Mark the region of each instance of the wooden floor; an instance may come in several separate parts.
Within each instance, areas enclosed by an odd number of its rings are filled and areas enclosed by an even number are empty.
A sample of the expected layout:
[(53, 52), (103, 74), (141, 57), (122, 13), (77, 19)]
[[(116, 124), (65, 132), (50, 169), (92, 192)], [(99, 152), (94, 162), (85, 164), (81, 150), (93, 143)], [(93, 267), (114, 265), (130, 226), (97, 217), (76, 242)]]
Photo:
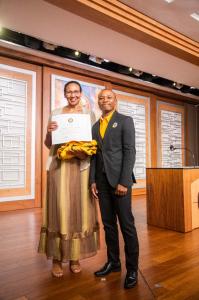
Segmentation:
[[(111, 299), (116, 300), (126, 300), (130, 299), (139, 300), (161, 299), (180, 300), (199, 300), (199, 230), (195, 230), (190, 233), (184, 234), (147, 226), (146, 219), (145, 198), (137, 198), (133, 200), (133, 209), (136, 221), (140, 245), (139, 283), (134, 289), (128, 290), (123, 290), (123, 282), (125, 274), (124, 263), (124, 257), (122, 253), (123, 273), (110, 274), (105, 278), (100, 279), (93, 276), (93, 272), (103, 265), (106, 260), (106, 252), (104, 242), (102, 242), (101, 249), (96, 257), (82, 261), (83, 273), (77, 274), (70, 274), (67, 263), (64, 269), (64, 276), (62, 279), (52, 278), (50, 273), (51, 263), (42, 255), (37, 253), (37, 247), (40, 228), (41, 214), (40, 209), (0, 213), (0, 300), (7, 300), (15, 299), (26, 300), (34, 299), (87, 300), (107, 300)], [(123, 251), (123, 244), (121, 239), (121, 254)]]

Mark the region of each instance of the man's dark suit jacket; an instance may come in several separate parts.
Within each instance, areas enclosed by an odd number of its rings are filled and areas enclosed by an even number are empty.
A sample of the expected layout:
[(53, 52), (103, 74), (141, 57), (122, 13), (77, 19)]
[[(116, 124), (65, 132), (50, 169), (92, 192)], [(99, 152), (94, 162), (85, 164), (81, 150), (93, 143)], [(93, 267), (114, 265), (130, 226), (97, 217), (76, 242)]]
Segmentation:
[(92, 129), (92, 134), (93, 138), (98, 142), (98, 149), (96, 155), (92, 156), (91, 161), (90, 173), (90, 177), (89, 184), (96, 183), (98, 180), (97, 175), (105, 171), (108, 181), (111, 186), (115, 188), (118, 183), (126, 187), (130, 187), (135, 180), (133, 169), (135, 161), (136, 150), (135, 149), (135, 132), (133, 120), (132, 118), (121, 114), (116, 111), (115, 110), (106, 130), (103, 140), (100, 135), (100, 121), (98, 120), (94, 125)]

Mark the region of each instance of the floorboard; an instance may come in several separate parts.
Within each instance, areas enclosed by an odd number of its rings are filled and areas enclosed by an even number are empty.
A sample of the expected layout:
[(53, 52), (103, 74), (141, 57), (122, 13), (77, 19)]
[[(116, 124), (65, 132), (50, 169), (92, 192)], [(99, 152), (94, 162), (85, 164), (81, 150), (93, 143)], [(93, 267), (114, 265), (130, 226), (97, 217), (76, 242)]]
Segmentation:
[(0, 300), (29, 300), (33, 299), (40, 300), (45, 299), (54, 300), (58, 299), (65, 300), (102, 300), (126, 300), (130, 299), (139, 300), (150, 300), (154, 299), (165, 300), (199, 300), (199, 228), (193, 231), (185, 234), (149, 226), (146, 223), (146, 201), (144, 197), (134, 197), (133, 204), (133, 210), (137, 227), (140, 245), (139, 276), (139, 283), (135, 288), (128, 290), (123, 290), (123, 283), (125, 275), (123, 248), (123, 242), (120, 235), (122, 268), (122, 272), (110, 274), (105, 278), (95, 278), (93, 272), (103, 265), (106, 260), (106, 248), (104, 242), (103, 230), (101, 228), (101, 248), (97, 256), (82, 261), (82, 272), (79, 274), (73, 274), (69, 272), (68, 264), (64, 264), (64, 277), (60, 279), (54, 278), (50, 275), (51, 266), (51, 262), (46, 260), (45, 256), (37, 253), (37, 249), (41, 220), (41, 209), (33, 209), (0, 213), (0, 226), (1, 230), (0, 239)]

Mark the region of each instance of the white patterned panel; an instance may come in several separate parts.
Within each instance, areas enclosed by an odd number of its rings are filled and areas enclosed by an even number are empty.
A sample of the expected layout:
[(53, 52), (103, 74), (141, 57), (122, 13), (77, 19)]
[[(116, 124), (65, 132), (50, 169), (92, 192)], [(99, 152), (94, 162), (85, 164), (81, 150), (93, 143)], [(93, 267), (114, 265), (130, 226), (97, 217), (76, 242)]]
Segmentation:
[(174, 151), (170, 151), (170, 145), (173, 145), (180, 148), (183, 147), (182, 142), (182, 113), (178, 112), (169, 111), (161, 109), (160, 114), (160, 122), (161, 130), (160, 134), (161, 140), (161, 166), (164, 167), (182, 167), (183, 164), (182, 159), (182, 150), (178, 149)]
[[(136, 103), (126, 102), (122, 100), (123, 101), (118, 101), (118, 111), (123, 114), (124, 114), (133, 118), (135, 127), (136, 150), (136, 160), (134, 170), (135, 175), (136, 179), (145, 179), (146, 177), (146, 116), (145, 105)], [(119, 95), (117, 97), (119, 100)]]
[(26, 123), (26, 114), (27, 92), (27, 84), (25, 81), (12, 79), (13, 78), (0, 77), (0, 189), (10, 188), (8, 189), (17, 188), (25, 188), (25, 175), (26, 145), (25, 141)]
[[(7, 196), (0, 197), (0, 202), (21, 200), (34, 199), (35, 195), (35, 134), (36, 88), (36, 72), (30, 70), (24, 69), (2, 64), (0, 64), (0, 74), (6, 74), (8, 71), (8, 75), (0, 75), (0, 196), (1, 194), (1, 190), (6, 189), (9, 191), (13, 191), (12, 196), (7, 195)], [(30, 145), (31, 149), (30, 154), (30, 164), (28, 174), (27, 174), (26, 161), (27, 152), (26, 149), (26, 138), (27, 122), (28, 118), (31, 118), (31, 130)], [(14, 72), (16, 75), (21, 74), (30, 76), (32, 83), (32, 88), (28, 87), (26, 80), (14, 79), (10, 75), (10, 71), (12, 75)], [(27, 115), (27, 105), (31, 105), (31, 116)], [(15, 189), (22, 189), (21, 195), (15, 195)], [(27, 175), (30, 176), (30, 186), (27, 185), (26, 180)], [(28, 88), (31, 95), (31, 99), (27, 99), (27, 90)], [(29, 191), (28, 195), (25, 191), (27, 187)], [(31, 104), (27, 103), (31, 100)]]

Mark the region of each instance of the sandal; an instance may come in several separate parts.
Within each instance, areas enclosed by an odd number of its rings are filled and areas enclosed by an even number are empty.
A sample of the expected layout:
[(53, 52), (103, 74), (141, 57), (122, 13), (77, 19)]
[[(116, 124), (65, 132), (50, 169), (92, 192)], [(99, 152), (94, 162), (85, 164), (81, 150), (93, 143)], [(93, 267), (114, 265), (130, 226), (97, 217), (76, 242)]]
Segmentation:
[(63, 277), (63, 274), (62, 263), (58, 261), (53, 261), (52, 270), (51, 272), (53, 276), (58, 278)]
[(71, 260), (69, 264), (70, 271), (73, 273), (77, 273), (81, 272), (81, 267), (79, 261), (73, 261)]

